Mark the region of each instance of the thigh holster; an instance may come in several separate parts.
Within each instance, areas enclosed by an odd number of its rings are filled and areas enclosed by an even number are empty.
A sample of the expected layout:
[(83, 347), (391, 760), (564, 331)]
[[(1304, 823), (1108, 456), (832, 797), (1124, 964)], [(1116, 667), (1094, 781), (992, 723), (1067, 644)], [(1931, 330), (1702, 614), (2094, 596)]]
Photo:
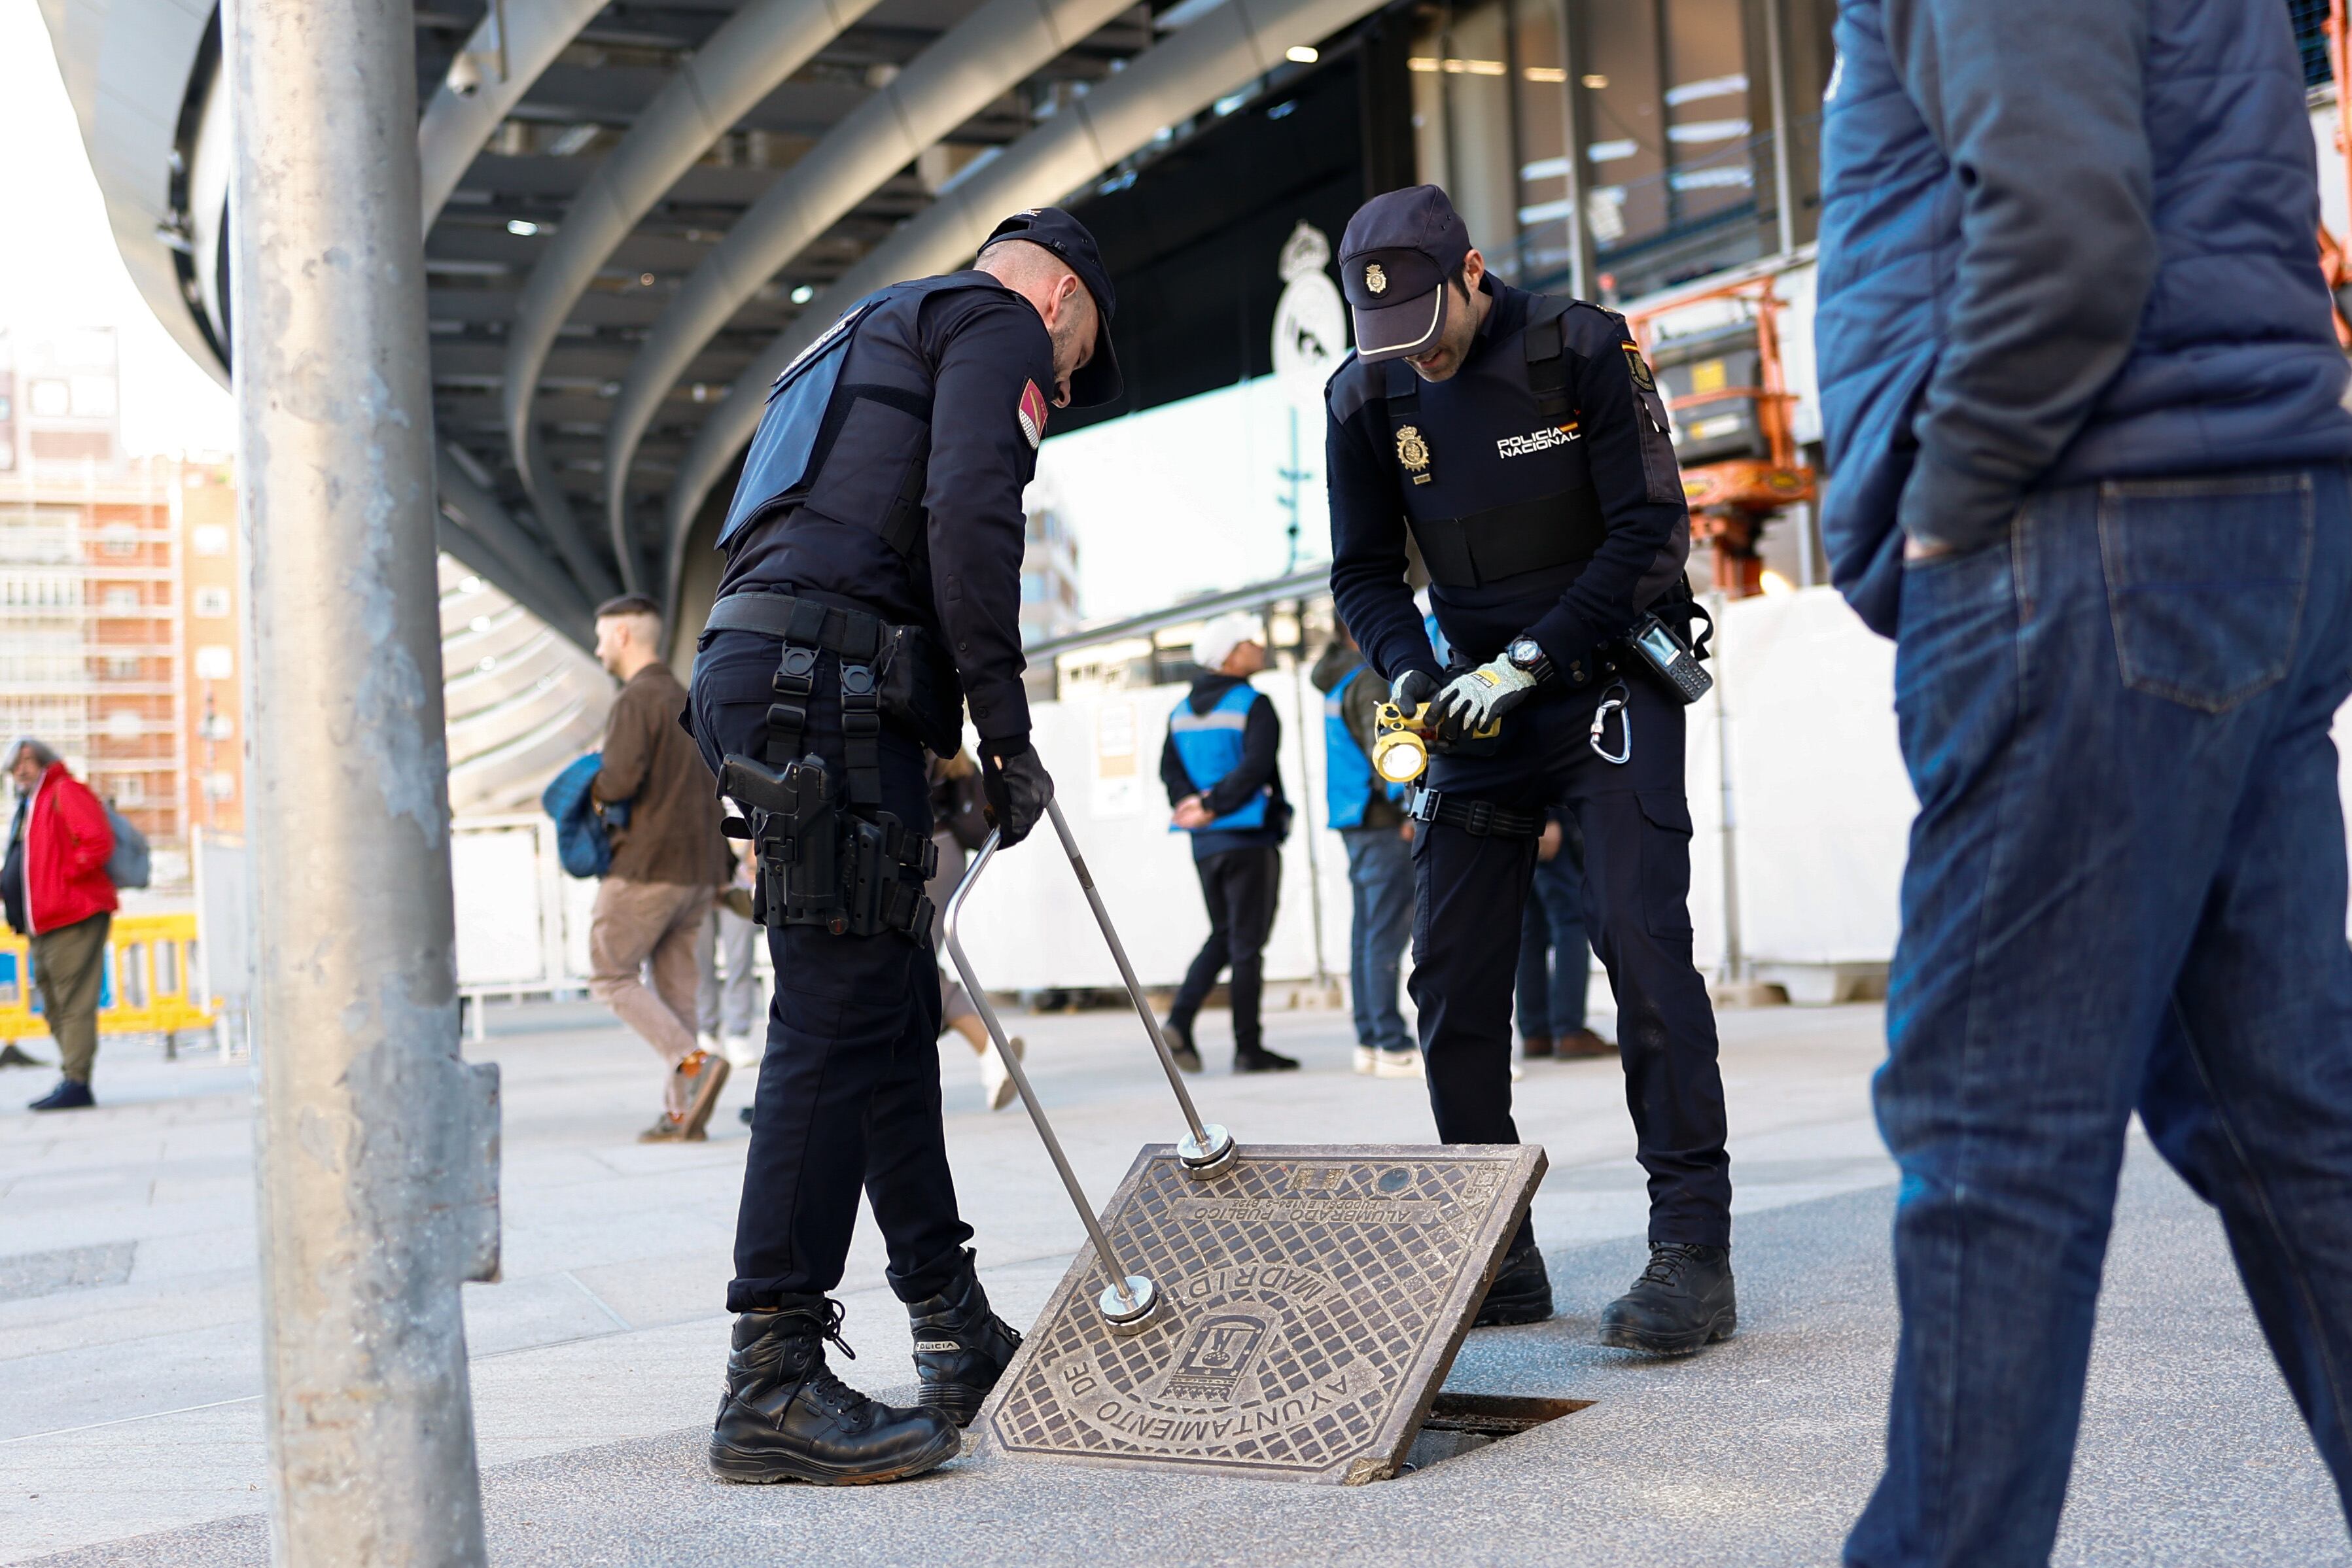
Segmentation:
[(758, 868), (751, 917), (762, 925), (821, 925), (835, 935), (872, 936), (884, 931), (927, 932), (931, 922), (931, 903), (922, 889), (937, 867), (937, 850), (928, 832), (913, 832), (881, 808), (880, 739), (883, 717), (872, 646), (840, 650), (840, 687), (846, 778), (837, 779), (822, 757), (802, 750), (818, 662), (821, 607), (803, 601), (812, 623), (786, 636), (772, 685), (777, 700), (769, 706), (765, 762), (733, 754), (723, 758), (719, 792), (748, 809), (751, 820), (737, 826), (757, 844)]

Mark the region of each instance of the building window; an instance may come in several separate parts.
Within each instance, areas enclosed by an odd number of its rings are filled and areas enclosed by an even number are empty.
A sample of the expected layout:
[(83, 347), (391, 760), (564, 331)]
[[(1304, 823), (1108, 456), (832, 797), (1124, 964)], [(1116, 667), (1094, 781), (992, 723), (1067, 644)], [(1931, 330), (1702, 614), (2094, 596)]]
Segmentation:
[(143, 776), (136, 773), (109, 775), (110, 793), (115, 804), (128, 806), (143, 803), (145, 797), (145, 780)]
[(220, 586), (205, 586), (195, 589), (193, 597), (193, 610), (195, 616), (206, 618), (224, 618), (230, 613), (230, 595), (227, 588)]
[(141, 592), (135, 586), (110, 586), (105, 591), (103, 602), (107, 609), (114, 611), (135, 610), (141, 606)]
[(136, 553), (139, 544), (135, 528), (128, 523), (108, 524), (101, 532), (101, 543), (105, 554), (115, 557), (125, 557)]
[(226, 770), (216, 770), (204, 776), (204, 792), (207, 800), (225, 802), (235, 798), (236, 790), (236, 779), (234, 774)]
[(221, 557), (227, 555), (229, 549), (229, 530), (225, 525), (205, 524), (194, 528), (192, 534), (194, 552), (198, 556)]
[(234, 650), (224, 644), (208, 644), (197, 647), (194, 656), (194, 670), (198, 678), (205, 680), (226, 680), (235, 677)]
[(104, 663), (105, 672), (109, 678), (119, 680), (136, 680), (142, 674), (142, 660), (135, 655), (114, 654), (107, 656)]

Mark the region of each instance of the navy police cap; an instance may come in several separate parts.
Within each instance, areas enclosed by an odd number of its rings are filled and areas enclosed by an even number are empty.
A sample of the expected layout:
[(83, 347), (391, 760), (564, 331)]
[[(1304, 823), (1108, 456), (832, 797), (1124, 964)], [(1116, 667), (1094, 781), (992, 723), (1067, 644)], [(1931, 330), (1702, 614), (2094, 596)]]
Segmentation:
[(1345, 229), (1340, 247), (1339, 268), (1342, 289), (1350, 308), (1359, 357), (1369, 362), (1423, 353), (1437, 343), (1444, 330), (1451, 292), (1443, 284), (1460, 266), (1471, 248), (1465, 225), (1440, 186), (1420, 185), (1379, 195), (1359, 209)]
[(1111, 324), (1115, 310), (1115, 294), (1093, 235), (1076, 218), (1060, 208), (1042, 207), (1020, 211), (998, 223), (980, 249), (1003, 239), (1020, 239), (1041, 246), (1066, 264), (1087, 288), (1097, 308), (1098, 326), (1092, 358), (1071, 377), (1071, 401), (1074, 406), (1091, 406), (1108, 402), (1119, 397), (1123, 385), (1112, 344)]

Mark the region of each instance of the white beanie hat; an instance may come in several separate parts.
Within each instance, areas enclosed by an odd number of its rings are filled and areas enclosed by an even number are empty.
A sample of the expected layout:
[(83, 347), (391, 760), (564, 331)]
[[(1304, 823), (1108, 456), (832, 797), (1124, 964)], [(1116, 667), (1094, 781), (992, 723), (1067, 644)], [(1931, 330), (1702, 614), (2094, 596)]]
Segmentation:
[(1194, 662), (1202, 668), (1213, 672), (1220, 669), (1236, 648), (1244, 643), (1262, 642), (1264, 635), (1258, 616), (1248, 612), (1235, 611), (1217, 616), (1205, 622), (1194, 639), (1192, 651)]

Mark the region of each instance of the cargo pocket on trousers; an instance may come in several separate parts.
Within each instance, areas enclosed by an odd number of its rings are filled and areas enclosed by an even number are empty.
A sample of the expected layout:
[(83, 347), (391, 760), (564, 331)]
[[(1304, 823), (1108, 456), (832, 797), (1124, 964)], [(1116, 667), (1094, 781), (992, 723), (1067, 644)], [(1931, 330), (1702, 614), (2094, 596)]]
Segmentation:
[(1685, 799), (1676, 790), (1643, 790), (1636, 793), (1642, 825), (1640, 850), (1640, 898), (1645, 928), (1652, 936), (1688, 939), (1693, 936), (1687, 900), (1690, 872), (1690, 850), (1694, 829)]
[(2314, 495), (2307, 473), (2273, 473), (2224, 477), (2111, 483), (2100, 486), (2099, 528), (2103, 570), (2121, 679), (2128, 688), (2218, 715), (2283, 678), (2296, 645), (2313, 542)]

